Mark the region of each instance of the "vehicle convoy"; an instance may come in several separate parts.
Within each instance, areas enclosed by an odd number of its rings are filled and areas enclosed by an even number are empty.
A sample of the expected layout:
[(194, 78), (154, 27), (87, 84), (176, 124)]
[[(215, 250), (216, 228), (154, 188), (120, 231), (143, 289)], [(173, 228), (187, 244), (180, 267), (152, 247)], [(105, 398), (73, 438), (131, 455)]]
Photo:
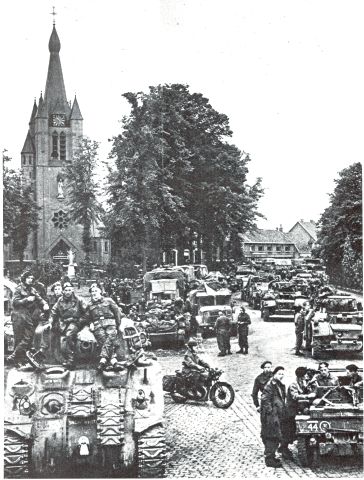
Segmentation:
[(237, 268), (235, 277), (241, 289), (245, 289), (244, 288), (250, 276), (255, 274), (255, 268), (253, 268), (248, 265), (238, 265)]
[(263, 320), (266, 321), (278, 320), (294, 321), (295, 315), (300, 308), (307, 299), (307, 297), (296, 291), (296, 289), (294, 285), (288, 282), (272, 282), (270, 286), (271, 289), (264, 295), (261, 304), (261, 311)]
[(318, 463), (321, 455), (336, 455), (340, 456), (349, 455), (362, 457), (363, 453), (363, 388), (352, 388), (348, 386), (350, 379), (344, 374), (343, 370), (330, 370), (338, 376), (340, 386), (323, 386), (317, 387), (321, 402), (317, 405), (312, 405), (296, 416), (296, 426), (298, 458), (302, 466), (308, 466)]
[(208, 376), (204, 384), (195, 385), (194, 383), (189, 383), (187, 378), (183, 375), (181, 371), (176, 370), (176, 375), (169, 375), (164, 377), (163, 380), (164, 390), (170, 393), (172, 399), (177, 403), (184, 403), (188, 400), (201, 401), (206, 401), (211, 400), (214, 405), (218, 408), (227, 409), (234, 402), (235, 394), (233, 387), (226, 382), (219, 381), (220, 376), (222, 375), (223, 371), (218, 369), (210, 368), (208, 371)]
[(162, 348), (176, 348), (184, 344), (186, 329), (186, 322), (183, 316), (184, 315), (172, 316), (171, 306), (163, 309), (161, 305), (153, 304), (143, 316), (144, 318), (140, 325), (147, 336), (151, 346), (153, 349)]
[(323, 303), (323, 308), (326, 312), (316, 312), (313, 318), (306, 320), (304, 334), (305, 345), (306, 349), (311, 350), (312, 358), (320, 358), (331, 352), (361, 352), (363, 348), (363, 312), (358, 310), (357, 302), (355, 298), (349, 295), (332, 295), (326, 297)]
[(261, 300), (264, 294), (268, 291), (269, 287), (269, 281), (267, 277), (263, 277), (255, 275), (253, 275), (249, 278), (245, 287), (245, 291), (244, 298), (253, 309), (260, 309), (261, 305)]
[(127, 322), (122, 331), (124, 342), (124, 358), (121, 371), (107, 369), (101, 372), (97, 371), (94, 354), (90, 359), (90, 350), (78, 339), (76, 370), (69, 370), (59, 365), (55, 356), (41, 368), (31, 369), (27, 367), (5, 369), (4, 464), (5, 478), (115, 477), (126, 476), (151, 477), (163, 477), (165, 469), (165, 446), (163, 422), (164, 403), (161, 370), (156, 358), (146, 355), (140, 347), (140, 338), (136, 328)]
[(233, 318), (231, 304), (231, 292), (228, 288), (223, 288), (216, 290), (210, 287), (204, 282), (202, 286), (198, 289), (192, 290), (189, 294), (189, 300), (191, 304), (193, 316), (195, 315), (199, 330), (203, 337), (215, 332), (214, 327), (220, 311), (221, 311), (227, 316), (231, 318), (232, 324), (231, 334), (236, 336), (236, 319)]
[(178, 269), (157, 268), (145, 274), (143, 280), (145, 301), (154, 300), (162, 304), (176, 300), (184, 297), (185, 287), (185, 275), (183, 271)]

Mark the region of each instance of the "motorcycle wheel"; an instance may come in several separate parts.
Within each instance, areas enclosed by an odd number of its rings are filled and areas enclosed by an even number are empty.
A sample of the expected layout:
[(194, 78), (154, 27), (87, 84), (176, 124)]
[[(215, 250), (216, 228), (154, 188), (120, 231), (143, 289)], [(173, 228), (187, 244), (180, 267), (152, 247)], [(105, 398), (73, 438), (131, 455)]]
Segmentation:
[(181, 404), (186, 402), (188, 397), (183, 395), (177, 390), (176, 385), (175, 383), (172, 387), (170, 394), (171, 398), (173, 399), (175, 403), (177, 403)]
[(217, 408), (221, 408), (226, 409), (230, 407), (234, 401), (235, 397), (235, 393), (233, 387), (229, 384), (225, 382), (216, 382), (213, 386), (210, 391), (210, 398), (212, 402)]

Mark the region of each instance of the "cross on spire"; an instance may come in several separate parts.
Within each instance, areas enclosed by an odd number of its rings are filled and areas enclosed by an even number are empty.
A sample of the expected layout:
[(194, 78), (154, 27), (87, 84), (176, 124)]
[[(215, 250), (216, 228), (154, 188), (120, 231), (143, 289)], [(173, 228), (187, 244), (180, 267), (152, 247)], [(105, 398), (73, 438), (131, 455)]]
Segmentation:
[(56, 11), (55, 13), (55, 8), (53, 5), (52, 10), (52, 12), (50, 13), (53, 17), (53, 26), (55, 26), (55, 19)]

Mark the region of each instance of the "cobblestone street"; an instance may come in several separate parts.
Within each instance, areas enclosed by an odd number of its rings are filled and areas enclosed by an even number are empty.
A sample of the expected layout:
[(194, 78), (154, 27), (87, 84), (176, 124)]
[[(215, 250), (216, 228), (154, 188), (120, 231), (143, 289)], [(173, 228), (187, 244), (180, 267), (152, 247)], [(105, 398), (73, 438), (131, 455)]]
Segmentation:
[[(362, 477), (362, 460), (351, 457), (334, 458), (330, 457), (322, 458), (319, 467), (303, 468), (298, 463), (295, 445), (292, 450), (295, 461), (283, 461), (283, 469), (274, 469), (264, 466), (263, 447), (260, 437), (260, 418), (255, 409), (250, 395), (254, 379), (260, 372), (260, 363), (267, 358), (272, 361), (274, 366), (281, 365), (286, 369), (285, 383), (289, 384), (294, 378), (294, 370), (300, 365), (316, 367), (316, 362), (308, 357), (298, 357), (292, 354), (295, 339), (293, 323), (265, 323), (260, 317), (260, 312), (249, 311), (252, 321), (249, 340), (250, 348), (248, 356), (234, 354), (226, 357), (217, 357), (218, 352), (215, 338), (205, 339), (199, 351), (211, 365), (222, 368), (224, 372), (222, 379), (230, 382), (236, 392), (235, 402), (228, 410), (222, 410), (214, 407), (211, 403), (199, 403), (175, 404), (167, 393), (165, 397), (165, 407), (168, 455), (167, 460), (167, 477), (240, 477), (313, 478)], [(180, 368), (184, 351), (175, 352), (157, 351), (164, 370), (164, 374), (173, 374), (176, 369)], [(329, 362), (331, 367), (342, 367), (351, 362), (359, 362), (360, 356), (345, 356)], [(237, 338), (232, 338), (232, 352), (238, 351)]]

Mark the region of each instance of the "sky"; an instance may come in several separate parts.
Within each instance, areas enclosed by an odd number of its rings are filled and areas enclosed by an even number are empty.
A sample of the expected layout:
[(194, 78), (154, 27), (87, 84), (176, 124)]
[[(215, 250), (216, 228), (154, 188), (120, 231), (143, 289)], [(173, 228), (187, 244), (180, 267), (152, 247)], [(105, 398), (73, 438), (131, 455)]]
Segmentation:
[(148, 86), (166, 83), (182, 83), (190, 85), (190, 91), (202, 93), (216, 110), (228, 116), (233, 133), (232, 142), (251, 157), (248, 180), (252, 184), (260, 176), (266, 192), (258, 207), (267, 219), (258, 221), (259, 228), (276, 228), (281, 225), (286, 232), (300, 219), (316, 221), (327, 206), (338, 172), (363, 158), (364, 69), (363, 64), (364, 29), (363, 24), (364, 3), (360, 0), (219, 0), (72, 0), (13, 0), (0, 3), (2, 26), (0, 33), (2, 75), (1, 84), (0, 144), (20, 167), (20, 154), (26, 135), (34, 98), (44, 91), (49, 59), (48, 43), (52, 28), (52, 6), (56, 12), (56, 27), (61, 43), (60, 54), (67, 96), (72, 101), (76, 93), (84, 122), (84, 134), (100, 143), (100, 160), (106, 160), (111, 147), (110, 138), (121, 131), (121, 119), (131, 111), (122, 94), (126, 92), (148, 91)]

